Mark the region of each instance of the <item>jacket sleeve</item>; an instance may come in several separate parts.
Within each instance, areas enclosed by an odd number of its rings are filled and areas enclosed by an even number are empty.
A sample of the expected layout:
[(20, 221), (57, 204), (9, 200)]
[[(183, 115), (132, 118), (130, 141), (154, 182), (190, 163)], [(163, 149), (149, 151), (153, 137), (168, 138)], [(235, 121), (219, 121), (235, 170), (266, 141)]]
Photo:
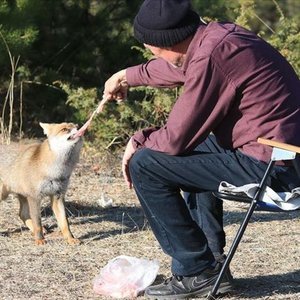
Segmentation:
[(184, 81), (184, 74), (182, 70), (173, 66), (167, 62), (162, 59), (158, 58), (157, 59), (153, 59), (143, 64), (127, 68), (126, 71), (126, 79), (129, 86), (144, 86), (161, 87), (170, 88), (179, 86), (183, 85)]
[(186, 71), (183, 92), (174, 105), (165, 126), (161, 128), (150, 128), (137, 132), (133, 137), (134, 144), (137, 148), (144, 147), (174, 155), (178, 155), (190, 152), (210, 134), (219, 124), (230, 109), (230, 107), (235, 98), (235, 93), (236, 89), (233, 83), (227, 77), (220, 66), (217, 65), (213, 62), (211, 57), (199, 58), (192, 61)]

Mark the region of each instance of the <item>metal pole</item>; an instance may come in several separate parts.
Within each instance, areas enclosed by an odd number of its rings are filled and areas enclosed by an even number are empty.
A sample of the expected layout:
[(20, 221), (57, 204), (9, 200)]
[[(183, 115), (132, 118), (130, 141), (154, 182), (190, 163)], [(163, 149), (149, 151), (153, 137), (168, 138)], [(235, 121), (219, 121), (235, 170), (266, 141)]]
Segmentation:
[(225, 273), (228, 268), (231, 261), (235, 253), (238, 246), (247, 226), (252, 215), (255, 209), (257, 204), (257, 200), (258, 200), (265, 189), (267, 180), (275, 162), (276, 161), (270, 160), (269, 164), (263, 177), (251, 202), (250, 206), (240, 227), (238, 231), (230, 248), (226, 259), (224, 263), (217, 279), (212, 289), (207, 298), (207, 299), (211, 300), (215, 299), (219, 287), (222, 279)]

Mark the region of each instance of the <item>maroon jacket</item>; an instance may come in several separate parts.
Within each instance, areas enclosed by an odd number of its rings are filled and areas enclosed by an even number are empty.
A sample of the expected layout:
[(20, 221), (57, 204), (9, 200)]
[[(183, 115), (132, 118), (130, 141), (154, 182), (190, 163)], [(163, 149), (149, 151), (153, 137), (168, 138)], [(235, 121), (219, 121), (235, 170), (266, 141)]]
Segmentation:
[(300, 146), (300, 82), (292, 67), (276, 50), (263, 40), (253, 33), (231, 23), (221, 23), (213, 22), (206, 26), (201, 24), (188, 49), (185, 62), (182, 68), (176, 68), (161, 59), (153, 59), (144, 64), (128, 68), (125, 73), (129, 86), (147, 85), (155, 87), (173, 87), (183, 85), (183, 92), (174, 105), (165, 126), (161, 128), (149, 128), (136, 133), (133, 138), (137, 147), (145, 147), (175, 155), (185, 154), (191, 151), (211, 133), (215, 135), (219, 144), (226, 149), (239, 149), (244, 153), (263, 161), (268, 161), (270, 157), (270, 147), (256, 143), (258, 137), (263, 137)]

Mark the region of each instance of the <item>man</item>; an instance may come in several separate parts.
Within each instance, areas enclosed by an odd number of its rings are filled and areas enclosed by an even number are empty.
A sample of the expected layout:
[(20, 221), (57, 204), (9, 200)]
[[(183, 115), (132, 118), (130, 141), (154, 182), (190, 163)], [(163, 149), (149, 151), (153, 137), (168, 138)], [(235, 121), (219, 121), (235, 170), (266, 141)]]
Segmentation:
[[(173, 277), (161, 284), (147, 288), (144, 295), (154, 299), (180, 299), (207, 295), (217, 278), (219, 267), (213, 254), (214, 250), (222, 252), (222, 231), (216, 232), (218, 225), (214, 226), (210, 222), (220, 224), (216, 214), (209, 215), (209, 208), (205, 212), (206, 227), (202, 229), (193, 218), (180, 192), (198, 193), (197, 203), (201, 203), (201, 195), (207, 197), (208, 193), (217, 190), (220, 182), (224, 180), (237, 186), (259, 181), (265, 170), (271, 151), (269, 147), (257, 143), (257, 137), (263, 137), (300, 146), (300, 89), (299, 80), (293, 69), (283, 57), (267, 43), (254, 34), (232, 23), (224, 23), (212, 22), (207, 25), (202, 23), (187, 1), (171, 0), (145, 0), (134, 21), (134, 34), (137, 39), (157, 57), (144, 64), (121, 70), (108, 79), (105, 85), (104, 96), (113, 99), (124, 99), (127, 89), (125, 82), (130, 86), (149, 85), (155, 87), (173, 87), (183, 85), (183, 91), (174, 105), (165, 126), (161, 128), (148, 128), (136, 133), (130, 140), (125, 151), (122, 164), (124, 177), (129, 187), (133, 185), (153, 231), (164, 252), (171, 256)], [(276, 166), (268, 184), (276, 190), (288, 190), (298, 185), (296, 173), (290, 166), (281, 164)], [(231, 288), (230, 278), (225, 276), (219, 288), (219, 293), (227, 293)], [(212, 236), (221, 241), (210, 241)], [(203, 230), (210, 236), (206, 237)]]

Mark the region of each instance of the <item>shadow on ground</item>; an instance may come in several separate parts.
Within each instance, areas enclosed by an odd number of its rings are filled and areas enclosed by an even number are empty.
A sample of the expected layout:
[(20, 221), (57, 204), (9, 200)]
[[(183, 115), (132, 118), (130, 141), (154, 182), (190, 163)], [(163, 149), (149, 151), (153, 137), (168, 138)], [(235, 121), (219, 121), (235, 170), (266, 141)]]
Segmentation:
[[(111, 222), (118, 224), (122, 227), (122, 233), (125, 233), (149, 229), (149, 226), (144, 214), (140, 206), (127, 206), (125, 205), (106, 208), (102, 208), (98, 206), (86, 204), (82, 204), (71, 202), (66, 202), (66, 209), (68, 217), (72, 220), (72, 225), (88, 224), (92, 223)], [(291, 220), (300, 217), (300, 211), (294, 212), (289, 212), (277, 213), (256, 211), (249, 222), (261, 222), (278, 221)], [(240, 224), (245, 215), (246, 211), (245, 209), (241, 209), (238, 211), (224, 211), (224, 225), (225, 227), (232, 224)], [(114, 235), (120, 234), (120, 229), (112, 230), (107, 230), (104, 228), (100, 231), (91, 231), (80, 237), (82, 239), (91, 239), (96, 240), (105, 238)], [(24, 230), (27, 230), (25, 226), (16, 227), (16, 228), (0, 232), (1, 236), (8, 236), (15, 233), (19, 233)], [(42, 217), (49, 217), (53, 215), (52, 208), (48, 205), (43, 208), (42, 213)], [(57, 226), (55, 221), (55, 223), (46, 227), (46, 230), (50, 233), (54, 231)]]
[(235, 279), (236, 291), (240, 298), (251, 298), (256, 299), (262, 297), (266, 297), (266, 299), (277, 294), (284, 295), (295, 294), (300, 293), (300, 270), (284, 274), (258, 276), (251, 278)]
[[(72, 224), (76, 225), (88, 223), (98, 223), (107, 221), (116, 223), (122, 226), (123, 233), (142, 230), (149, 229), (148, 223), (141, 207), (137, 206), (118, 206), (106, 208), (102, 208), (94, 205), (73, 203), (66, 203), (66, 210), (69, 218), (72, 218)], [(284, 212), (280, 213), (256, 211), (253, 215), (249, 223), (258, 222), (280, 221), (296, 219), (300, 217), (300, 211), (294, 212)], [(242, 209), (239, 211), (224, 211), (224, 226), (235, 224), (240, 224), (246, 213), (246, 209)], [(110, 236), (120, 234), (120, 230), (113, 230), (115, 231), (101, 232), (90, 232), (80, 238), (85, 239), (93, 238), (96, 234), (98, 237), (94, 239), (101, 239)], [(41, 214), (46, 217), (53, 214), (50, 206), (45, 206)], [(52, 231), (51, 227), (46, 229)]]

